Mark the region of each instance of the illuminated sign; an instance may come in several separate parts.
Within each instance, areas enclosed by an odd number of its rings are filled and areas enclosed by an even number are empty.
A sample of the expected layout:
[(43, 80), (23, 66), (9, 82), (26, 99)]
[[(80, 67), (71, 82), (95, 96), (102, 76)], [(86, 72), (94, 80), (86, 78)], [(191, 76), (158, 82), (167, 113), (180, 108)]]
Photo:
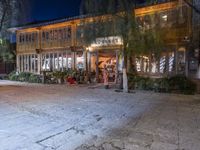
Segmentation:
[(97, 38), (91, 45), (91, 47), (96, 47), (107, 46), (122, 45), (123, 43), (123, 41), (121, 37), (117, 36), (112, 36), (108, 37), (102, 38)]

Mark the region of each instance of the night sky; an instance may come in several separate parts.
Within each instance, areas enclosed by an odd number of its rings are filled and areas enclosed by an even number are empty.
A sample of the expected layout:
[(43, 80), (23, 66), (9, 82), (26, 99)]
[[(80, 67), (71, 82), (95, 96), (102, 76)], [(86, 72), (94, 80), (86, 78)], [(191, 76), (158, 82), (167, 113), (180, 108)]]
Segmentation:
[[(24, 23), (21, 24), (26, 24), (26, 23), (42, 21), (57, 19), (74, 16), (78, 16), (79, 15), (80, 5), (81, 0), (29, 0), (28, 5), (30, 6), (26, 7), (27, 14)], [(141, 3), (145, 2), (145, 0), (138, 0), (139, 3)]]
[(30, 0), (29, 4), (30, 6), (30, 10), (26, 10), (29, 11), (29, 15), (27, 17), (27, 22), (32, 22), (39, 21), (56, 19), (61, 18), (80, 15), (79, 14), (79, 10), (80, 2), (82, 0)]

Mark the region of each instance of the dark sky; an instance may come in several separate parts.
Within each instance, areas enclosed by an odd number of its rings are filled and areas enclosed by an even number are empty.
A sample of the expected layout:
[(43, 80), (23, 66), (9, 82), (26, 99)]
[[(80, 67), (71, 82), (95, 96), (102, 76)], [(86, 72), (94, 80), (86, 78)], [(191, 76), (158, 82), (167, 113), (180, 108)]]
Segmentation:
[[(18, 23), (21, 24), (25, 24), (33, 22), (44, 21), (50, 20), (57, 19), (74, 16), (78, 16), (79, 15), (79, 11), (80, 5), (81, 0), (28, 0), (26, 1), (28, 6), (25, 8), (27, 9), (26, 11), (27, 13), (24, 18), (22, 22)], [(139, 3), (141, 3), (145, 2), (145, 0), (138, 0)]]
[(30, 8), (30, 13), (27, 18), (27, 22), (31, 22), (45, 20), (50, 20), (58, 18), (62, 18), (67, 17), (79, 15), (79, 11), (80, 1), (82, 0), (30, 0), (30, 4), (29, 2)]

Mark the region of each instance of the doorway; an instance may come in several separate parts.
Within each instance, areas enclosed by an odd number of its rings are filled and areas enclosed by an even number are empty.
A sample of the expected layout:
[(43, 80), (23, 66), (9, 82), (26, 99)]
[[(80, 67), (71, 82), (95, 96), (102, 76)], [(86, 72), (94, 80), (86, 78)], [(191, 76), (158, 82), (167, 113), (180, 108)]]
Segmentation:
[(100, 83), (103, 83), (103, 73), (104, 65), (107, 69), (109, 74), (109, 82), (115, 82), (117, 77), (118, 71), (118, 56), (116, 51), (112, 50), (98, 50), (100, 51), (92, 52), (90, 55), (90, 63), (91, 61), (89, 68), (90, 66), (90, 72), (92, 81)]

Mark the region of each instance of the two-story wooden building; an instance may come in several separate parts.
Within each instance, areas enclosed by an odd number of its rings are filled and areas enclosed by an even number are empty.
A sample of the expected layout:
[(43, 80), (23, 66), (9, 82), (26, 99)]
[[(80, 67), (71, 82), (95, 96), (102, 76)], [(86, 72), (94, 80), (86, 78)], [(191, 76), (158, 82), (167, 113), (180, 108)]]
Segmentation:
[[(39, 74), (43, 71), (50, 71), (70, 69), (84, 69), (94, 73), (94, 76), (100, 75), (100, 70), (105, 64), (108, 66), (112, 76), (116, 76), (120, 72), (122, 59), (120, 56), (120, 52), (123, 45), (122, 39), (115, 36), (94, 39), (95, 43), (90, 46), (86, 46), (82, 41), (81, 30), (81, 19), (89, 19), (85, 16), (75, 17), (35, 24), (9, 29), (16, 32), (17, 48), (17, 70), (20, 72), (30, 72)], [(153, 27), (155, 23), (152, 19), (156, 17), (162, 29), (166, 31), (165, 42), (166, 47), (164, 48), (159, 60), (154, 60), (153, 55), (143, 56), (137, 56), (136, 60), (137, 70), (139, 73), (152, 75), (175, 74), (184, 74), (189, 75), (191, 71), (196, 72), (199, 65), (194, 62), (195, 64), (190, 63), (188, 56), (189, 48), (190, 48), (189, 43), (192, 31), (191, 23), (192, 13), (191, 9), (184, 4), (177, 0), (148, 6), (141, 7), (134, 9), (139, 26), (144, 28)]]

